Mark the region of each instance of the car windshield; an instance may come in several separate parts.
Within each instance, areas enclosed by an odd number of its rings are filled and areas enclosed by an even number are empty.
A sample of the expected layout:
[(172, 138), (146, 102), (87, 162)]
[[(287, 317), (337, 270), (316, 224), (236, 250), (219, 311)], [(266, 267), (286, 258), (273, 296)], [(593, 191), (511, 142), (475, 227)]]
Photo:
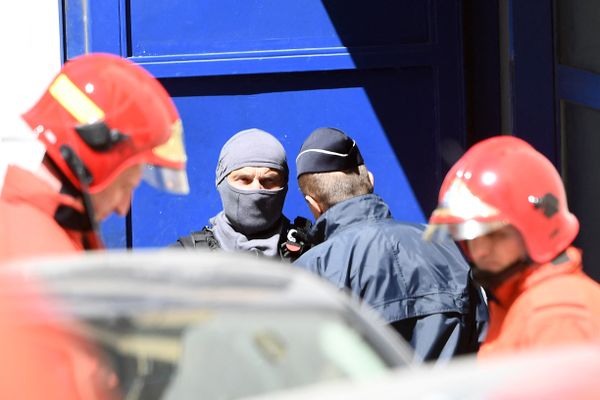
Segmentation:
[(109, 362), (117, 373), (124, 396), (128, 399), (231, 399), (307, 384), (344, 378), (361, 379), (383, 374), (389, 368), (363, 336), (336, 314), (320, 311), (301, 310), (201, 309), (163, 312), (143, 312), (130, 317), (95, 318), (86, 322), (86, 330), (106, 353)]

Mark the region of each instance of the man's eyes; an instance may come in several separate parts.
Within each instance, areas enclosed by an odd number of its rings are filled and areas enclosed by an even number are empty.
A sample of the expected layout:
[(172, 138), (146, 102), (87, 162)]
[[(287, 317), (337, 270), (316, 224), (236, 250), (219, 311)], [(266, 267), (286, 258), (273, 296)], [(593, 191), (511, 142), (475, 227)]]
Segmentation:
[[(279, 187), (283, 185), (283, 179), (278, 176), (271, 176), (269, 177), (264, 177), (258, 178), (261, 185), (266, 188)], [(250, 184), (254, 181), (255, 177), (248, 175), (235, 175), (230, 178), (234, 181), (245, 184)]]
[(261, 184), (264, 186), (279, 186), (282, 184), (282, 180), (276, 177), (272, 177), (274, 178), (270, 178), (262, 180), (261, 179)]

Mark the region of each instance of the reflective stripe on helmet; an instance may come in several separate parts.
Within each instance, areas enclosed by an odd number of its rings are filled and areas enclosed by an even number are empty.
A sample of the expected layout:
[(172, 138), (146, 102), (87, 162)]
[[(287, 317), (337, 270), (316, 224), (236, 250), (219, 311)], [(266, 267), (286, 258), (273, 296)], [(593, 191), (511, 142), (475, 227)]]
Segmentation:
[(53, 98), (75, 118), (80, 124), (89, 124), (100, 120), (105, 117), (105, 113), (64, 74), (60, 74), (50, 86), (49, 91)]

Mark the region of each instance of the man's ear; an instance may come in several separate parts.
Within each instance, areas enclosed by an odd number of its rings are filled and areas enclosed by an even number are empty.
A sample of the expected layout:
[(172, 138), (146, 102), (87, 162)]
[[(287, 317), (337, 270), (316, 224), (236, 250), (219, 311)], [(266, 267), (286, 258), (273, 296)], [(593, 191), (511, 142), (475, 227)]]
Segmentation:
[(367, 171), (368, 173), (368, 178), (372, 186), (374, 187), (374, 176), (372, 172), (371, 171)]
[(319, 218), (319, 216), (323, 213), (323, 209), (319, 202), (312, 197), (308, 195), (305, 195), (305, 199), (309, 207), (309, 208), (315, 219), (315, 220)]

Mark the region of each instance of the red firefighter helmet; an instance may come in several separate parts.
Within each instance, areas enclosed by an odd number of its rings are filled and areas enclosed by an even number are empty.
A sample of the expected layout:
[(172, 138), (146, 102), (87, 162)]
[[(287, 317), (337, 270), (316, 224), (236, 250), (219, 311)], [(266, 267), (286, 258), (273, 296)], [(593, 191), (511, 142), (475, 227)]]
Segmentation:
[(156, 187), (177, 193), (187, 193), (189, 189), (185, 170), (186, 156), (183, 144), (181, 120), (171, 98), (159, 82), (141, 67), (123, 58), (114, 55), (97, 53), (78, 57), (66, 63), (41, 98), (23, 117), (27, 123), (45, 146), (47, 154), (67, 178), (78, 188), (82, 189), (81, 174), (74, 173), (73, 164), (68, 161), (74, 155), (81, 161), (87, 187), (90, 193), (101, 191), (123, 171), (132, 165), (143, 164), (148, 165), (143, 178)]
[(480, 142), (467, 151), (450, 170), (446, 176), (439, 194), (439, 205), (430, 218), (426, 237), (430, 237), (437, 231), (446, 231), (457, 241), (470, 240), (507, 225), (512, 225), (521, 233), (530, 258), (536, 262), (541, 263), (550, 261), (567, 248), (575, 238), (579, 230), (579, 223), (576, 217), (569, 212), (564, 186), (558, 173), (549, 160), (523, 140), (510, 136), (498, 136)]

